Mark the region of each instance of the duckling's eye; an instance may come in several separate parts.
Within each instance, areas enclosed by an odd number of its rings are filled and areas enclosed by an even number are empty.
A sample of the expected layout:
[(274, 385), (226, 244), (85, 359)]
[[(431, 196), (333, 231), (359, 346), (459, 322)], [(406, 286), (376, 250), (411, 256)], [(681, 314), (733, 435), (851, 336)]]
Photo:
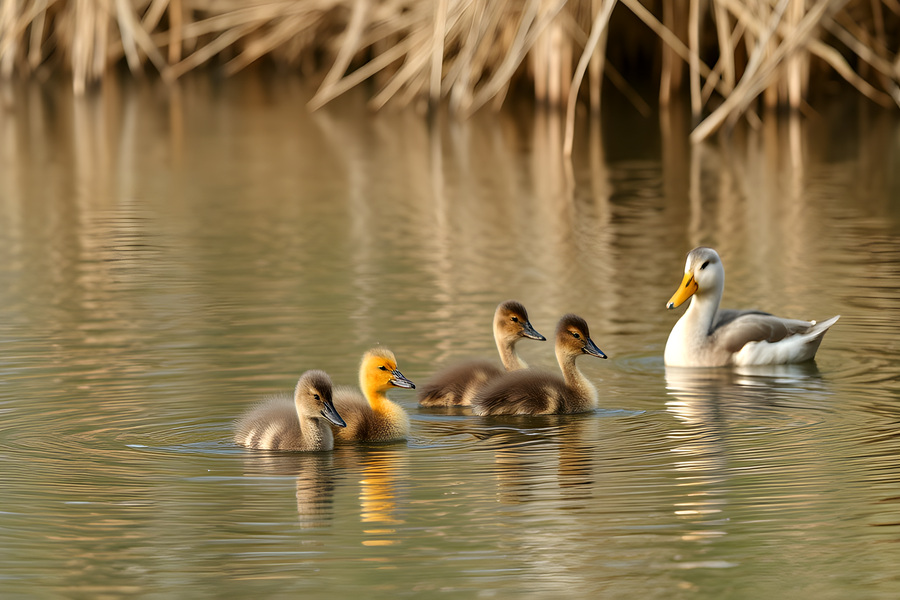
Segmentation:
[(320, 398), (319, 394), (315, 393), (314, 392), (313, 396), (315, 400), (320, 400)]
[(380, 366), (379, 369), (383, 371), (387, 371), (388, 369), (384, 366)]
[(576, 332), (570, 332), (572, 336), (576, 339), (580, 339), (581, 336)]
[(701, 265), (700, 270), (706, 269), (705, 268), (709, 265), (709, 261), (706, 261)]
[(518, 317), (516, 316), (512, 316), (511, 319), (512, 322), (518, 323), (519, 321)]

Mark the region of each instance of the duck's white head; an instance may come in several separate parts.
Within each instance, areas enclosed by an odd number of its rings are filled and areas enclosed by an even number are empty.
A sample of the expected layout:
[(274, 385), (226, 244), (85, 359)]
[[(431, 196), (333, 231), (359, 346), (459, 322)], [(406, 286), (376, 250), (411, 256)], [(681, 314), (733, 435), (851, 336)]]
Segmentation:
[(687, 256), (683, 280), (680, 286), (667, 303), (667, 309), (676, 308), (693, 295), (700, 296), (710, 292), (721, 295), (724, 285), (724, 269), (720, 257), (714, 249), (707, 247), (697, 247), (689, 252)]

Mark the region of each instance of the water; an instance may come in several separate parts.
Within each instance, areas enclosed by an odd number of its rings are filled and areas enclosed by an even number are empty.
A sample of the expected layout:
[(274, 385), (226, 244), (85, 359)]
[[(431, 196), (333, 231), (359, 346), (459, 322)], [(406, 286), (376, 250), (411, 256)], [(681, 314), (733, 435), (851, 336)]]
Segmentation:
[[(572, 166), (558, 159), (558, 121), (522, 105), (460, 123), (441, 119), (435, 128), (409, 111), (368, 114), (360, 97), (349, 97), (311, 116), (302, 107), (309, 94), (296, 81), (248, 76), (219, 83), (199, 77), (170, 89), (147, 83), (110, 84), (96, 95), (74, 100), (62, 85), (17, 85), (3, 89), (0, 138), (0, 585), (3, 598), (90, 598), (407, 597), (880, 598), (900, 596), (900, 438), (898, 121), (863, 104), (844, 103), (802, 120), (781, 119), (692, 150), (683, 140), (686, 120), (679, 111), (647, 122), (626, 106), (613, 106), (601, 125), (579, 129)], [(601, 391), (601, 408), (592, 414), (534, 418), (476, 418), (462, 410), (419, 410), (412, 391), (391, 392), (410, 414), (413, 434), (406, 444), (347, 447), (319, 454), (249, 452), (230, 443), (230, 422), (259, 396), (291, 389), (303, 369), (324, 368), (338, 383), (354, 383), (360, 354), (377, 343), (393, 349), (406, 376), (421, 383), (441, 364), (474, 356), (495, 356), (489, 325), (495, 304), (512, 297), (525, 303), (536, 328), (547, 336), (565, 311), (583, 315), (609, 360), (579, 359)], [(739, 371), (666, 369), (661, 362), (665, 340), (678, 315), (663, 308), (680, 279), (685, 252), (701, 243), (717, 247), (727, 267), (725, 304), (820, 320), (841, 313), (813, 365)], [(534, 366), (555, 368), (551, 345), (524, 340), (520, 352)]]

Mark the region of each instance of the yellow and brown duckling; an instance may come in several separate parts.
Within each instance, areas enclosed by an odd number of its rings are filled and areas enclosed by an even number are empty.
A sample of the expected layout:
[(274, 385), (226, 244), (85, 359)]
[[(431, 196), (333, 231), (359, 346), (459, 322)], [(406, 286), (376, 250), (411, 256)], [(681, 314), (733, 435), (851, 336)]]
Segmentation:
[[(485, 360), (471, 360), (447, 367), (436, 374), (424, 385), (418, 395), (419, 405), (427, 407), (450, 406), (469, 406), (476, 392), (488, 382), (502, 375), (504, 371), (492, 362)], [(516, 343), (523, 338), (545, 341), (545, 337), (536, 331), (530, 323), (526, 309), (521, 303), (514, 300), (509, 300), (502, 303), (496, 308), (493, 321), (493, 335), (505, 371), (513, 371), (527, 368), (525, 361), (520, 357), (515, 348)]]
[(376, 348), (366, 352), (362, 359), (359, 372), (359, 383), (361, 392), (349, 387), (339, 386), (334, 390), (334, 404), (346, 423), (346, 428), (333, 430), (338, 442), (359, 441), (379, 442), (405, 440), (409, 433), (409, 420), (404, 408), (387, 398), (386, 391), (394, 387), (415, 389), (415, 385), (398, 370), (397, 362), (393, 353), (385, 348)]
[(255, 449), (309, 451), (332, 450), (334, 445), (333, 433), (329, 422), (338, 427), (345, 427), (345, 423), (333, 404), (333, 392), (331, 379), (324, 371), (310, 370), (303, 374), (296, 385), (293, 397), (286, 393), (268, 398), (249, 410), (236, 421), (234, 439), (237, 444)]
[(584, 354), (601, 358), (607, 358), (590, 337), (588, 325), (584, 319), (574, 314), (567, 314), (560, 319), (556, 330), (555, 353), (563, 376), (529, 369), (511, 372), (489, 383), (478, 392), (472, 402), (473, 410), (477, 415), (523, 415), (564, 414), (586, 412), (595, 409), (598, 403), (597, 389), (577, 367), (575, 359)]
[(839, 315), (822, 322), (788, 319), (755, 310), (720, 309), (720, 302), (723, 294), (725, 274), (721, 259), (714, 249), (706, 247), (696, 247), (687, 256), (682, 283), (666, 305), (671, 310), (692, 297), (689, 307), (672, 329), (665, 348), (664, 361), (667, 366), (686, 367), (713, 367), (731, 365), (741, 366), (798, 363), (813, 359), (825, 333), (839, 319)]

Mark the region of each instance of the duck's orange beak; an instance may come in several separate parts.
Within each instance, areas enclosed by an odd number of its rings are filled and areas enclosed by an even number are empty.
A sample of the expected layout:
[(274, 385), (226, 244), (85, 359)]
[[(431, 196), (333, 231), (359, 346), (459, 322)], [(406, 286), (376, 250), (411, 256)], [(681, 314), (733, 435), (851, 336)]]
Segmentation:
[(686, 272), (682, 282), (678, 289), (670, 299), (667, 304), (667, 309), (672, 309), (678, 307), (698, 290), (698, 286), (693, 276), (693, 272)]

